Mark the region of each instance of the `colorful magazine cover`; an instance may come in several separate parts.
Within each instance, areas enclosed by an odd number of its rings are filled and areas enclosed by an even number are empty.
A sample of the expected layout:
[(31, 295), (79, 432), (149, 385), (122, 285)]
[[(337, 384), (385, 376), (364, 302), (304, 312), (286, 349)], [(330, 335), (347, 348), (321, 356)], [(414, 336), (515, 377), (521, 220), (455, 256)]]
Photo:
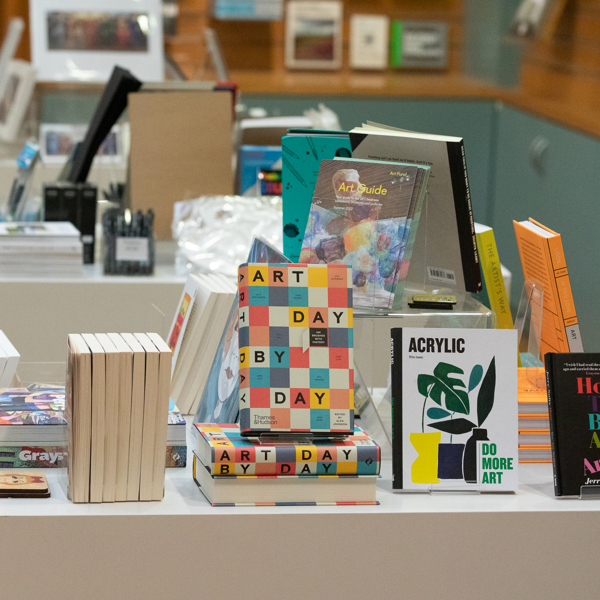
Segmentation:
[(410, 223), (409, 215), (413, 201), (419, 166), (374, 161), (343, 160), (322, 160), (299, 261), (299, 263), (346, 264), (353, 268), (354, 307), (392, 308), (395, 293), (400, 260), (403, 256), (408, 238)]

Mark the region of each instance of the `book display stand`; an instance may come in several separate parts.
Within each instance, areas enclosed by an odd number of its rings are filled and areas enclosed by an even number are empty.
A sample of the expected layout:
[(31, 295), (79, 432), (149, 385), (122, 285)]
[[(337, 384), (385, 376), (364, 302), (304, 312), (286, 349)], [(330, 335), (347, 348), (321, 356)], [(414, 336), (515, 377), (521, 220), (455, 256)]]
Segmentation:
[(544, 288), (541, 283), (532, 279), (527, 279), (524, 284), (515, 320), (515, 327), (518, 331), (518, 343), (520, 362), (520, 366), (526, 369), (527, 379), (538, 388), (546, 389), (545, 372), (539, 368), (544, 366), (540, 352), (541, 344)]

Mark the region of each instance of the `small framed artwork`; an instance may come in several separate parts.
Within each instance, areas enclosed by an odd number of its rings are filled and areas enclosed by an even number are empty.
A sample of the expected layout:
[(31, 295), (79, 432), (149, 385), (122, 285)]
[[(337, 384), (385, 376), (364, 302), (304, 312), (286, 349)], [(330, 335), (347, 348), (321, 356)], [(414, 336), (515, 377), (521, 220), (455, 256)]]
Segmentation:
[[(83, 140), (87, 132), (88, 125), (83, 124), (79, 125), (67, 124), (41, 123), (40, 128), (40, 153), (43, 164), (64, 164), (71, 155), (75, 144)], [(120, 125), (115, 125), (100, 146), (95, 159), (99, 163), (119, 164), (124, 162), (123, 153), (122, 131)]]
[(17, 138), (31, 99), (35, 86), (36, 72), (30, 63), (22, 60), (11, 60), (8, 64), (4, 91), (0, 100), (0, 139), (7, 141), (13, 141)]
[(285, 63), (288, 68), (299, 69), (337, 69), (341, 67), (342, 61), (342, 19), (343, 13), (342, 2), (335, 0), (290, 0), (287, 5), (285, 48)]
[(382, 70), (387, 68), (389, 57), (389, 35), (390, 21), (387, 15), (373, 15), (353, 14), (350, 20), (350, 67), (357, 69), (367, 69)]
[(31, 51), (32, 60), (38, 72), (38, 79), (42, 81), (87, 81), (106, 82), (116, 64), (127, 69), (142, 81), (162, 81), (164, 77), (164, 56), (161, 0), (50, 0), (30, 0)]
[(448, 26), (446, 22), (426, 21), (393, 21), (391, 28), (391, 66), (397, 68), (436, 69), (446, 69), (448, 62)]

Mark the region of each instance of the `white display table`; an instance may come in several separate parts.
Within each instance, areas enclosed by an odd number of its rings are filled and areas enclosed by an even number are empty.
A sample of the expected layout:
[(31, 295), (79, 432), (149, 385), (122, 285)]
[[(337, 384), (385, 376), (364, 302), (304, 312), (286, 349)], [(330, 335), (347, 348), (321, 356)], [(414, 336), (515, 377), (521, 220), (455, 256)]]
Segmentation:
[(379, 507), (266, 507), (212, 508), (196, 487), (188, 469), (168, 469), (163, 502), (75, 505), (66, 500), (57, 471), (47, 470), (53, 496), (47, 500), (1, 500), (0, 536), (3, 559), (3, 598), (89, 599), (246, 598), (252, 599), (433, 598), (457, 599), (520, 598), (571, 598), (587, 596), (594, 585), (597, 539), (600, 528), (600, 501), (557, 500), (553, 497), (551, 465), (520, 465), (520, 489), (517, 495), (421, 494), (400, 495), (391, 493), (390, 464), (384, 463), (384, 475), (378, 482)]

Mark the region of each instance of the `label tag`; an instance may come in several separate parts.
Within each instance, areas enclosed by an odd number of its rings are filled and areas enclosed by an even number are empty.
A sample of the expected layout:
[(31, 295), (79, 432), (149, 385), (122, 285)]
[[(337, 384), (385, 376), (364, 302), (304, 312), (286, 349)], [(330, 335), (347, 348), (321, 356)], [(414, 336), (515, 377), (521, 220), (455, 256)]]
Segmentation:
[(432, 280), (454, 285), (456, 284), (456, 280), (454, 271), (440, 268), (436, 267), (427, 267), (429, 279)]
[(143, 237), (116, 237), (116, 261), (149, 261), (149, 238)]

